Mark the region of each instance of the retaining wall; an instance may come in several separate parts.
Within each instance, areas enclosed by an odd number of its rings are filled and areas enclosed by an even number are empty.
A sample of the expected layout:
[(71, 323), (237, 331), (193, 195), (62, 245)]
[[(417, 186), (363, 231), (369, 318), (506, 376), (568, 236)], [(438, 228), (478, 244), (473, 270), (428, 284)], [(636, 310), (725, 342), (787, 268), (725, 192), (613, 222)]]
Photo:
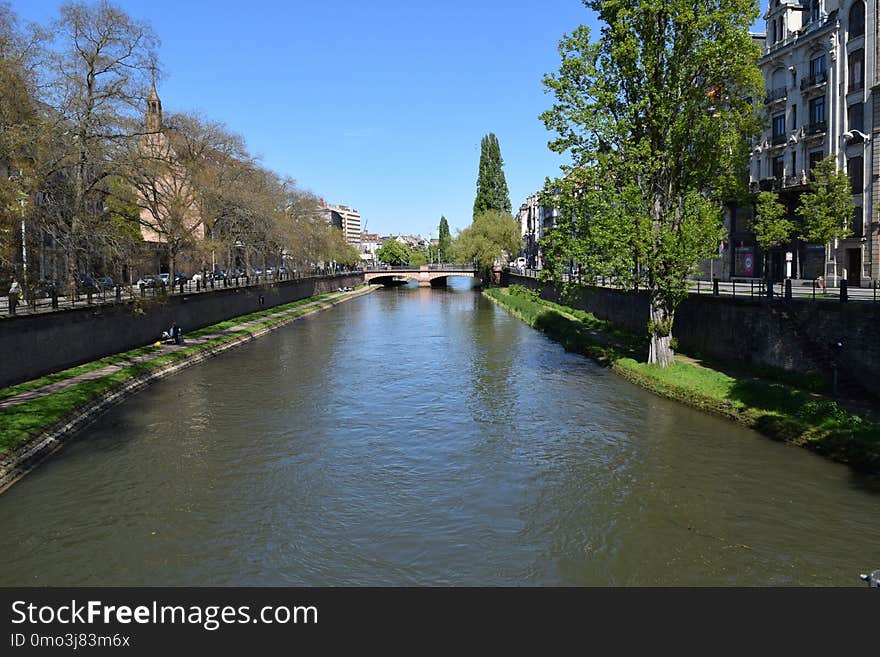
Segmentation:
[[(678, 307), (672, 332), (682, 352), (723, 362), (744, 362), (772, 367), (794, 372), (829, 371), (829, 357), (835, 356), (841, 373), (869, 391), (880, 394), (880, 303), (827, 300), (794, 299), (788, 302), (780, 299), (719, 297), (692, 294)], [(505, 284), (517, 284), (541, 290), (542, 297), (584, 310), (636, 333), (645, 333), (649, 314), (649, 298), (647, 293), (588, 287), (574, 288), (564, 300), (556, 288), (527, 277), (506, 273)], [(832, 343), (843, 343), (842, 349), (833, 348)]]
[(230, 318), (332, 291), (340, 287), (353, 287), (363, 282), (363, 274), (347, 274), (335, 276), (296, 280), (243, 288), (226, 288), (194, 294), (175, 295), (62, 310), (49, 314), (25, 315), (4, 318), (0, 323), (0, 387), (11, 385), (116, 353), (122, 352), (154, 342), (175, 321), (186, 333)]

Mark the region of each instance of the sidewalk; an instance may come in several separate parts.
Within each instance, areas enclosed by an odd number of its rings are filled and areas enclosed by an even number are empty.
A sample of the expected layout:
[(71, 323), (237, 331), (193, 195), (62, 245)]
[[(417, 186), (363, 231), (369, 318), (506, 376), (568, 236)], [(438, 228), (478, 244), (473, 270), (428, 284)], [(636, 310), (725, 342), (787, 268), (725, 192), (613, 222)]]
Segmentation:
[(67, 389), (87, 381), (103, 378), (139, 363), (147, 362), (188, 347), (199, 345), (224, 336), (252, 328), (261, 323), (312, 307), (337, 299), (348, 293), (330, 293), (323, 299), (266, 315), (213, 333), (201, 335), (196, 338), (187, 339), (183, 345), (163, 344), (149, 353), (126, 360), (122, 362), (87, 372), (0, 400), (0, 410), (41, 398), (47, 395)]

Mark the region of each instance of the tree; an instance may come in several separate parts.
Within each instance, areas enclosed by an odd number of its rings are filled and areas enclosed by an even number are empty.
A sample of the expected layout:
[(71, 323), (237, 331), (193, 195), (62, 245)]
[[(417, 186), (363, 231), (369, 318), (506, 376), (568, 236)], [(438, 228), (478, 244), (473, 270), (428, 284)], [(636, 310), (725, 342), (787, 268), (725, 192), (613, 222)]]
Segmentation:
[(503, 162), (498, 141), (494, 133), (490, 133), (481, 140), (481, 152), (477, 183), (477, 190), (473, 210), (473, 217), (488, 211), (511, 212), (511, 204), (508, 188), (503, 170)]
[(61, 7), (60, 16), (50, 27), (59, 45), (49, 58), (51, 105), (59, 121), (70, 135), (69, 148), (61, 167), (63, 175), (70, 181), (72, 196), (64, 228), (63, 242), (67, 252), (68, 287), (74, 288), (81, 259), (87, 260), (96, 248), (93, 239), (95, 225), (100, 221), (106, 179), (114, 174), (114, 164), (120, 152), (125, 152), (142, 133), (140, 114), (151, 73), (155, 72), (157, 38), (149, 25), (131, 18), (124, 11), (104, 0), (93, 4), (70, 2)]
[[(797, 213), (803, 222), (801, 239), (813, 243), (826, 245), (825, 254), (826, 268), (830, 258), (831, 243), (850, 234), (848, 223), (852, 220), (854, 205), (852, 199), (851, 183), (846, 173), (837, 168), (835, 155), (831, 155), (818, 163), (811, 171), (811, 179), (808, 185), (808, 191), (801, 195)], [(836, 260), (833, 275), (837, 277)]]
[(408, 247), (393, 239), (388, 239), (379, 249), (376, 255), (379, 261), (393, 266), (409, 264), (411, 253)]
[(770, 250), (788, 243), (794, 230), (794, 224), (787, 216), (787, 208), (779, 201), (776, 193), (765, 191), (758, 194), (755, 205), (756, 213), (753, 229), (756, 237), (756, 241), (764, 253), (766, 279), (770, 279), (768, 262)]
[(509, 213), (497, 211), (487, 211), (476, 216), (471, 225), (459, 233), (452, 243), (451, 254), (453, 261), (463, 263), (475, 262), (486, 275), (498, 261), (505, 261), (510, 254), (518, 252), (521, 246), (519, 225)]
[[(0, 2), (0, 170), (5, 170), (6, 175), (0, 175), (0, 271), (14, 268), (19, 265), (24, 270), (23, 248), (19, 248), (21, 239), (25, 239), (25, 231), (32, 232), (36, 193), (45, 178), (49, 149), (53, 140), (53, 135), (38, 111), (37, 92), (37, 53), (43, 45), (43, 35), (39, 29), (21, 30), (16, 16), (6, 2)], [(29, 272), (22, 271), (20, 278), (27, 297)]]
[(444, 262), (448, 261), (449, 250), (452, 239), (448, 223), (445, 216), (441, 216), (438, 235), (438, 247), (437, 262)]
[(677, 305), (687, 296), (687, 278), (701, 259), (715, 255), (722, 235), (723, 200), (734, 195), (749, 155), (745, 138), (759, 131), (759, 122), (752, 100), (763, 92), (763, 79), (756, 65), (760, 52), (748, 32), (759, 11), (753, 0), (632, 0), (587, 0), (586, 6), (596, 12), (603, 25), (599, 42), (591, 42), (589, 28), (582, 26), (562, 39), (559, 49), (562, 63), (558, 73), (545, 76), (544, 83), (556, 102), (541, 117), (547, 127), (559, 136), (548, 145), (553, 150), (573, 157), (566, 176), (552, 184), (559, 193), (564, 217), (573, 211), (584, 229), (573, 231), (572, 238), (592, 241), (581, 248), (594, 268), (614, 271), (622, 280), (644, 281), (650, 293), (649, 362), (669, 367), (674, 361), (672, 330)]

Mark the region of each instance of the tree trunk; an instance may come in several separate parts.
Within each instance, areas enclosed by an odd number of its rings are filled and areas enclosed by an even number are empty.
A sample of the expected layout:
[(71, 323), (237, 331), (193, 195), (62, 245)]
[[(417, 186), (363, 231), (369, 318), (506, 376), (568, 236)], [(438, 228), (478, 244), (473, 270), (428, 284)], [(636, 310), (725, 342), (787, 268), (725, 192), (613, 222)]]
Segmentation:
[(648, 362), (663, 367), (668, 367), (674, 363), (674, 352), (672, 346), (672, 328), (674, 317), (674, 309), (655, 291), (651, 295), (650, 321), (649, 325), (650, 345)]

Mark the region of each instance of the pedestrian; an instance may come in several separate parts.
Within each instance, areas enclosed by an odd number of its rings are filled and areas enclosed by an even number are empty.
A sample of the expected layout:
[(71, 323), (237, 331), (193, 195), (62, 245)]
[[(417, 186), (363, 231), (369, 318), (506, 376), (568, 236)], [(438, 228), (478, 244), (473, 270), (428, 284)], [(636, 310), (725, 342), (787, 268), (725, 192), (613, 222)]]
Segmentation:
[(824, 275), (820, 275), (818, 279), (818, 286), (820, 287), (822, 294), (825, 294), (826, 290), (825, 280)]
[(172, 324), (171, 332), (171, 336), (175, 344), (179, 345), (182, 344), (182, 336), (180, 327), (175, 323)]
[(8, 294), (9, 310), (10, 314), (15, 314), (18, 303), (21, 293), (21, 287), (16, 278), (14, 276)]

